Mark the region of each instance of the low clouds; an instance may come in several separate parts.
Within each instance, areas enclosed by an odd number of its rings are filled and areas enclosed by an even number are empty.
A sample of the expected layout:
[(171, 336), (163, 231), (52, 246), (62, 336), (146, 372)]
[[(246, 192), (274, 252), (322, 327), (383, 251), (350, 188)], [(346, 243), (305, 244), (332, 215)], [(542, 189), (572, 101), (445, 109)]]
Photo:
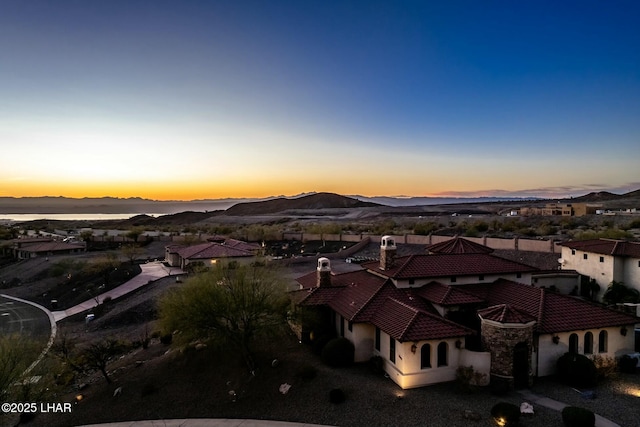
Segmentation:
[(520, 198), (527, 197), (554, 198), (568, 198), (581, 196), (593, 192), (599, 192), (604, 191), (616, 194), (624, 194), (635, 190), (640, 189), (640, 182), (631, 182), (620, 186), (609, 186), (605, 184), (588, 184), (568, 186), (564, 186), (544, 187), (511, 191), (509, 190), (494, 189), (475, 191), (447, 191), (434, 194), (434, 196), (449, 197), (516, 197)]

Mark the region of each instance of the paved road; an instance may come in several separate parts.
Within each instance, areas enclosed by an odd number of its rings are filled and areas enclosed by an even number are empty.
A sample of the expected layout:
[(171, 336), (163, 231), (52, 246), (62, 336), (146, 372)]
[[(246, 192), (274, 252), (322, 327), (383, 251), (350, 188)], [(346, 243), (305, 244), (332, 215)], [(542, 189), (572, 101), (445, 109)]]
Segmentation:
[[(107, 296), (114, 300), (154, 281), (166, 276), (184, 274), (181, 269), (173, 267), (167, 267), (160, 261), (141, 264), (141, 273), (125, 283), (98, 296), (98, 300), (101, 304)], [(63, 319), (94, 308), (97, 304), (96, 299), (91, 299), (63, 311), (56, 311), (52, 313), (56, 322)]]
[(51, 332), (51, 324), (47, 313), (32, 305), (2, 296), (0, 296), (0, 334), (10, 334), (17, 333), (24, 335), (35, 337), (49, 336)]

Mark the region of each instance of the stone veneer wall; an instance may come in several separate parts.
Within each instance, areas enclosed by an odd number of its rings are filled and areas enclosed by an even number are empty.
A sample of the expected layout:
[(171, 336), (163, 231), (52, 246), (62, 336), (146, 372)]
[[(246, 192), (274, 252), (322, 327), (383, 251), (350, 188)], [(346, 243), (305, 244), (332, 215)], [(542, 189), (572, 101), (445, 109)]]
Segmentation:
[(491, 353), (491, 375), (495, 375), (504, 378), (508, 378), (511, 385), (513, 385), (513, 351), (515, 346), (521, 342), (526, 342), (529, 350), (528, 359), (528, 366), (531, 367), (531, 357), (533, 345), (533, 325), (522, 325), (522, 327), (506, 327), (492, 322), (488, 322), (483, 319), (481, 326), (481, 337), (483, 350)]

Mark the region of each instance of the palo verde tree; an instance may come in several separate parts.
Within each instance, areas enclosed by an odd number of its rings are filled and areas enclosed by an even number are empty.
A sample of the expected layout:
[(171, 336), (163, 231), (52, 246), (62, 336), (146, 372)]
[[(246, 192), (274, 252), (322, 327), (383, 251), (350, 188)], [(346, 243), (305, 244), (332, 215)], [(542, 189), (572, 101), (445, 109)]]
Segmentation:
[(180, 339), (187, 342), (200, 339), (209, 339), (232, 346), (241, 354), (250, 372), (255, 371), (255, 363), (252, 345), (258, 336), (284, 323), (286, 312), (289, 302), (281, 275), (271, 267), (242, 265), (233, 266), (217, 265), (216, 267), (201, 273), (188, 280), (182, 287), (173, 289), (162, 298), (159, 303), (160, 322), (165, 331), (180, 330)]

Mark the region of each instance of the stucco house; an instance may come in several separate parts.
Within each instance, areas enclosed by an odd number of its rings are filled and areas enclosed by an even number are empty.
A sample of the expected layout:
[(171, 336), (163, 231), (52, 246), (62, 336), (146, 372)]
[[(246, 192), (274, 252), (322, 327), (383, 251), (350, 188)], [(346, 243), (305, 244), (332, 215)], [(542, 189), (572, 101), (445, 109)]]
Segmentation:
[[(361, 270), (338, 274), (332, 273), (330, 259), (320, 257), (316, 270), (297, 279), (300, 289), (294, 292), (300, 310), (313, 310), (330, 323), (338, 335), (348, 338), (355, 345), (355, 361), (367, 361), (373, 356), (383, 357), (385, 371), (402, 389), (455, 380), (458, 366), (471, 366), (491, 380), (498, 378), (513, 386), (528, 386), (533, 377), (554, 374), (556, 359), (567, 351), (615, 357), (634, 351), (633, 327), (636, 317), (570, 296), (531, 285), (531, 278), (537, 268), (495, 256), (490, 248), (459, 238), (430, 246), (425, 254), (396, 257), (397, 249), (393, 237), (385, 236), (381, 239), (380, 260), (363, 264)], [(301, 340), (312, 340), (315, 332), (302, 324)]]
[(25, 259), (39, 257), (46, 257), (58, 255), (81, 253), (86, 251), (86, 244), (83, 242), (71, 242), (62, 240), (58, 240), (48, 237), (34, 237), (30, 238), (20, 238), (9, 241), (3, 246), (2, 250), (3, 254), (10, 255), (18, 259)]
[(165, 261), (171, 266), (177, 266), (184, 270), (190, 265), (197, 264), (207, 266), (215, 264), (222, 261), (235, 261), (243, 263), (255, 261), (255, 257), (261, 249), (259, 245), (234, 239), (216, 239), (210, 242), (187, 246), (175, 244), (169, 245), (165, 247)]
[(559, 261), (562, 269), (575, 270), (583, 276), (594, 280), (601, 288), (596, 297), (600, 301), (611, 281), (622, 282), (627, 286), (640, 291), (640, 243), (609, 239), (593, 239), (591, 240), (568, 242), (562, 244), (561, 257)]

